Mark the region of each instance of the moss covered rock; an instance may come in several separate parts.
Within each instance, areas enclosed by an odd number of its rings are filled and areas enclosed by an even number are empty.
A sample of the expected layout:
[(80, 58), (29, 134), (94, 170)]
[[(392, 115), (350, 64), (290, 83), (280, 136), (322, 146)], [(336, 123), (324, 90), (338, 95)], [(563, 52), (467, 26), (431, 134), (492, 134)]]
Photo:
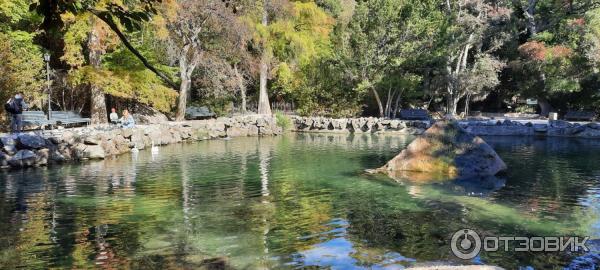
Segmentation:
[(436, 123), (423, 134), (417, 138), (402, 152), (376, 171), (386, 173), (393, 178), (424, 182), (445, 180), (461, 178), (469, 178), (495, 175), (506, 169), (506, 165), (494, 150), (482, 139), (469, 133), (459, 126), (457, 122), (451, 121), (442, 121)]

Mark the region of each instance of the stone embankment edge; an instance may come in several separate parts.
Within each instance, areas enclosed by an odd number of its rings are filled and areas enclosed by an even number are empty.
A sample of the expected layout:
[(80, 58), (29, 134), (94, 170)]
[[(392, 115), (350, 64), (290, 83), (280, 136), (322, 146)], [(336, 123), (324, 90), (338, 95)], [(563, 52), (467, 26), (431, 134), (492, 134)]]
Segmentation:
[[(484, 121), (460, 121), (459, 124), (467, 131), (478, 136), (531, 136), (564, 137), (595, 139), (600, 139), (600, 124), (595, 122), (583, 124), (579, 123), (572, 123), (560, 120), (556, 121), (549, 121), (545, 124), (528, 122), (505, 120), (500, 121), (492, 120)], [(297, 132), (344, 133), (394, 133), (418, 135), (422, 133), (431, 126), (432, 121), (393, 120), (387, 119), (370, 117), (366, 118), (340, 118), (336, 119), (320, 117), (292, 117), (293, 130)]]
[(8, 134), (0, 135), (0, 168), (4, 169), (33, 167), (70, 162), (76, 162), (95, 159), (103, 159), (155, 146), (166, 145), (177, 143), (222, 138), (253, 136), (270, 136), (282, 134), (282, 129), (276, 125), (276, 118), (268, 116), (249, 115), (229, 118), (178, 122), (167, 122), (159, 124), (145, 125), (140, 125), (130, 129), (123, 129), (107, 126), (98, 126), (46, 131), (34, 131), (17, 134)]

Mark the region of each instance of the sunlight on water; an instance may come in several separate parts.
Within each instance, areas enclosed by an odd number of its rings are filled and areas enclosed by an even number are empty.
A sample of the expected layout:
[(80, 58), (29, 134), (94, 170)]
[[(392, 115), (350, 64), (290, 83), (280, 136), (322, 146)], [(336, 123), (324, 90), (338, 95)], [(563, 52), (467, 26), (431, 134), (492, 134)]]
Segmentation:
[[(450, 237), (457, 229), (470, 228), (492, 235), (586, 235), (600, 239), (600, 166), (600, 142), (562, 139), (508, 138), (486, 138), (504, 160), (510, 169), (506, 175), (476, 182), (460, 181), (422, 185), (395, 182), (383, 176), (364, 175), (364, 169), (379, 167), (405, 147), (413, 138), (402, 136), (292, 134), (274, 138), (240, 138), (167, 146), (157, 152), (145, 151), (104, 161), (0, 173), (0, 268), (87, 268), (94, 266), (128, 268), (191, 268), (226, 265), (237, 269), (323, 267), (338, 269), (401, 269), (406, 266), (435, 262), (459, 263), (450, 253)], [(537, 269), (566, 265), (579, 254), (559, 254), (499, 252), (481, 254), (476, 262), (498, 265), (511, 269), (521, 266), (531, 266)]]

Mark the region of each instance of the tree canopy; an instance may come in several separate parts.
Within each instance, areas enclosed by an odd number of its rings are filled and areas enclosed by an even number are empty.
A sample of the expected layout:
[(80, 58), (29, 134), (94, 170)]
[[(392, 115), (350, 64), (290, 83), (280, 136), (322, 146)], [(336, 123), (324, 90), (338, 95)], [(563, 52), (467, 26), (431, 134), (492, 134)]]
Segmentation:
[(45, 70), (42, 53), (51, 53), (52, 107), (102, 115), (108, 106), (137, 103), (153, 107), (179, 119), (189, 104), (207, 105), (221, 114), (250, 111), (275, 103), (293, 104), (296, 112), (303, 115), (348, 116), (366, 115), (396, 117), (400, 108), (424, 108), (452, 114), (468, 113), (469, 109), (496, 111), (536, 111), (518, 100), (537, 99), (540, 106), (538, 112), (545, 114), (552, 109), (562, 111), (573, 109), (597, 110), (600, 99), (599, 81), (600, 47), (600, 1), (588, 0), (557, 1), (549, 0), (506, 1), (492, 0), (423, 1), (409, 0), (305, 0), (301, 1), (281, 0), (145, 0), (123, 1), (104, 0), (68, 1), (9, 0), (0, 2), (0, 53), (5, 61), (0, 64), (2, 97), (6, 99), (17, 91), (24, 91), (32, 103), (40, 106), (46, 97)]

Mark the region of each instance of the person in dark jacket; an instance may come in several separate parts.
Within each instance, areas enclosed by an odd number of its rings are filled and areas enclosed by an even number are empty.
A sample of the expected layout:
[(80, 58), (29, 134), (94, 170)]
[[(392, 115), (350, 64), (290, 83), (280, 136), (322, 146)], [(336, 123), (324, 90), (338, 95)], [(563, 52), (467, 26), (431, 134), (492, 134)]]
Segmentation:
[(28, 105), (24, 101), (23, 93), (19, 92), (12, 98), (7, 102), (6, 107), (11, 116), (11, 128), (12, 132), (21, 132), (23, 129), (23, 117), (22, 113), (28, 109)]

